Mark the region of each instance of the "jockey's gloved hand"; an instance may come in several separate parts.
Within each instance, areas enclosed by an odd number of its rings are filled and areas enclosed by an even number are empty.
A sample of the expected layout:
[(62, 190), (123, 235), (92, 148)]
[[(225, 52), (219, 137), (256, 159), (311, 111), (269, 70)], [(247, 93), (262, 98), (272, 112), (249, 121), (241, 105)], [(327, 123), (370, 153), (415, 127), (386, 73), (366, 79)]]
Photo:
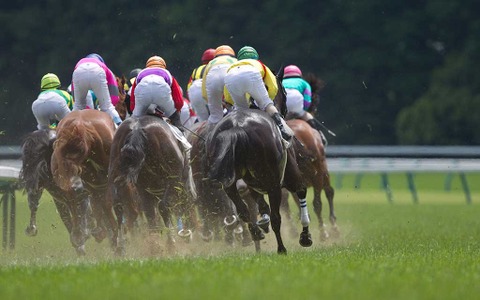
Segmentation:
[(178, 128), (179, 130), (183, 132), (183, 125), (181, 123), (180, 117), (180, 113), (177, 111), (175, 111), (169, 118), (172, 124)]

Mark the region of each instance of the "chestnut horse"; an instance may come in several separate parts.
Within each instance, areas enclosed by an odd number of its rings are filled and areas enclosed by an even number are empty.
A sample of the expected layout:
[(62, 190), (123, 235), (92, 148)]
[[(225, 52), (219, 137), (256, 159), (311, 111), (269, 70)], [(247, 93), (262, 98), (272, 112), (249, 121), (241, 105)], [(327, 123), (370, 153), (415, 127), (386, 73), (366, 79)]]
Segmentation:
[[(302, 173), (303, 183), (309, 187), (313, 187), (314, 193), (313, 204), (314, 210), (319, 220), (320, 232), (320, 237), (323, 241), (329, 237), (327, 230), (322, 217), (322, 211), (321, 192), (324, 191), (328, 201), (330, 210), (329, 214), (329, 218), (332, 228), (332, 233), (338, 235), (338, 231), (333, 201), (334, 197), (334, 190), (330, 181), (330, 177), (326, 160), (325, 149), (319, 132), (311, 127), (308, 123), (299, 119), (293, 119), (286, 122), (294, 132), (296, 139), (300, 142), (294, 144), (294, 148), (297, 158), (298, 165)], [(288, 212), (288, 193), (283, 196), (282, 204)], [(294, 192), (292, 195), (298, 205), (298, 198)]]
[[(193, 208), (193, 200), (196, 195), (188, 158), (169, 126), (164, 120), (156, 116), (146, 115), (138, 118), (129, 118), (119, 126), (115, 135), (111, 149), (109, 175), (109, 184), (113, 193), (113, 202), (119, 228), (116, 253), (122, 256), (125, 252), (125, 240), (123, 226), (124, 212), (130, 207), (135, 200), (128, 190), (130, 186), (134, 186), (139, 196), (143, 210), (148, 222), (149, 229), (157, 232), (159, 228), (156, 215), (157, 208), (167, 228), (168, 246), (172, 249), (175, 241), (171, 232), (174, 226), (173, 213), (179, 217), (188, 216), (187, 220), (194, 224), (195, 220), (192, 216)], [(185, 222), (186, 227), (192, 228), (196, 225)]]
[(112, 246), (116, 241), (116, 222), (113, 212), (111, 199), (107, 194), (107, 178), (110, 149), (115, 131), (115, 126), (110, 116), (106, 113), (89, 109), (72, 112), (62, 119), (57, 128), (57, 138), (53, 145), (53, 151), (51, 163), (51, 169), (55, 183), (64, 193), (73, 193), (74, 197), (69, 204), (72, 219), (71, 242), (79, 255), (85, 255), (85, 242), (88, 237), (87, 218), (90, 207), (96, 222), (96, 227), (92, 230), (92, 234), (99, 242), (107, 236), (109, 230), (112, 238)]

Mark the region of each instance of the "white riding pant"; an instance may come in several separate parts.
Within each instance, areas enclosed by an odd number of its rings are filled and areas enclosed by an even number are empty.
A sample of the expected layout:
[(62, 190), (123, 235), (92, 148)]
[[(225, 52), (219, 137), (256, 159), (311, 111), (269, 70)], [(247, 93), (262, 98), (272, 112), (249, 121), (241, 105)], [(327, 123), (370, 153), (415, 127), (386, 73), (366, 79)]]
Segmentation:
[(297, 117), (301, 118), (305, 115), (306, 111), (304, 109), (304, 98), (302, 94), (296, 89), (286, 89), (287, 95), (286, 105), (287, 105), (288, 112), (296, 116)]
[(192, 82), (189, 89), (188, 90), (188, 96), (193, 109), (198, 117), (199, 121), (203, 121), (207, 120), (209, 116), (209, 112), (207, 106), (207, 101), (203, 98), (202, 93), (202, 79), (197, 79)]
[(174, 102), (171, 93), (171, 89), (163, 77), (156, 75), (148, 75), (141, 80), (139, 84), (135, 88), (135, 107), (132, 113), (132, 117), (138, 117), (146, 114), (149, 106), (153, 104), (157, 106), (160, 110), (164, 112), (165, 116), (169, 117), (174, 114), (176, 110), (174, 106)]
[(65, 117), (70, 111), (67, 104), (65, 99), (61, 96), (54, 92), (49, 92), (43, 93), (32, 103), (32, 111), (38, 123), (37, 128), (40, 129), (48, 129), (52, 121), (59, 121)]
[(196, 115), (190, 116), (190, 107), (187, 103), (185, 101), (180, 112), (180, 120), (182, 125), (187, 128), (191, 128), (191, 127), (196, 121), (198, 119)]
[(229, 70), (225, 78), (225, 85), (233, 100), (236, 107), (242, 109), (249, 108), (249, 102), (247, 98), (247, 93), (253, 98), (260, 109), (265, 111), (266, 107), (271, 104), (273, 105), (273, 101), (269, 98), (268, 93), (260, 73), (255, 67), (248, 65), (241, 65)]
[(223, 117), (223, 107), (222, 102), (225, 84), (224, 79), (227, 73), (227, 69), (231, 66), (228, 64), (219, 64), (213, 66), (209, 71), (205, 79), (206, 90), (207, 94), (208, 102), (208, 107), (210, 112), (210, 116), (208, 118), (209, 123), (218, 123)]
[(105, 71), (98, 65), (94, 63), (83, 63), (76, 68), (73, 73), (72, 78), (74, 90), (74, 98), (75, 102), (72, 110), (82, 110), (86, 108), (87, 104), (86, 96), (89, 90), (92, 90), (95, 94), (98, 100), (100, 110), (109, 114), (115, 123), (118, 124), (121, 120), (117, 111), (111, 102)]

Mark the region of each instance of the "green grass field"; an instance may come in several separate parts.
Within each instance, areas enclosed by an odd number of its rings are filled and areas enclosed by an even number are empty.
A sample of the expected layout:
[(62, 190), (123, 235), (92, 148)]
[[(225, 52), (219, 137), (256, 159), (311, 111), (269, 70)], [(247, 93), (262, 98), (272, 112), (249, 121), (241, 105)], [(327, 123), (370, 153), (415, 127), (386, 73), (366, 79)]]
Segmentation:
[[(99, 244), (92, 240), (87, 241), (87, 256), (78, 258), (70, 244), (66, 232), (47, 193), (43, 198), (38, 217), (39, 234), (35, 237), (26, 237), (23, 231), (28, 222), (29, 214), (25, 197), (18, 192), (17, 243), (15, 251), (3, 251), (0, 258), (0, 299), (238, 299), (476, 299), (480, 293), (480, 181), (480, 174), (468, 174), (472, 203), (468, 206), (458, 176), (453, 179), (450, 191), (444, 191), (445, 174), (418, 174), (415, 179), (419, 200), (419, 204), (414, 204), (404, 176), (400, 173), (389, 177), (394, 200), (389, 204), (380, 183), (380, 177), (376, 174), (364, 176), (360, 188), (355, 189), (355, 176), (349, 175), (342, 178), (342, 187), (336, 189), (335, 208), (341, 234), (340, 238), (320, 243), (317, 218), (312, 215), (311, 229), (315, 243), (310, 249), (298, 246), (298, 236), (292, 236), (290, 224), (284, 219), (283, 235), (288, 252), (286, 256), (277, 255), (274, 235), (270, 232), (262, 243), (263, 252), (257, 255), (252, 247), (227, 247), (221, 240), (207, 244), (196, 238), (189, 245), (177, 239), (177, 254), (168, 254), (163, 250), (164, 236), (130, 238), (126, 258), (115, 258), (106, 240)], [(325, 219), (329, 206), (324, 201)], [(300, 230), (300, 224), (296, 220), (294, 227)], [(334, 181), (339, 179), (333, 174)]]

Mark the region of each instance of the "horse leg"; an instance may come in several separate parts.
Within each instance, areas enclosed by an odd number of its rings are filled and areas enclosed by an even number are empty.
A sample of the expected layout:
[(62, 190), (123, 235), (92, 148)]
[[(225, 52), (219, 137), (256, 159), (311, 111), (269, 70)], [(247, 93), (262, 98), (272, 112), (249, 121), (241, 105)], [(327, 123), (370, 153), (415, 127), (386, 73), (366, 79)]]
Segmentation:
[(280, 213), (281, 193), (281, 188), (279, 187), (274, 189), (270, 192), (268, 194), (270, 204), (271, 212), (271, 225), (276, 237), (277, 243), (277, 254), (287, 254), (287, 251), (283, 243), (280, 230), (281, 228), (281, 217)]
[(333, 204), (334, 196), (334, 191), (333, 186), (329, 185), (324, 188), (324, 189), (329, 205), (329, 220), (331, 224), (332, 228), (332, 233), (334, 237), (339, 237), (340, 233), (336, 223), (336, 216), (334, 210), (334, 202)]
[(65, 199), (61, 200), (54, 196), (52, 196), (58, 212), (59, 212), (60, 216), (60, 217), (68, 232), (71, 233), (73, 225), (72, 222), (72, 217), (69, 210), (68, 206), (65, 201)]
[(244, 201), (243, 201), (238, 192), (236, 185), (233, 185), (225, 189), (226, 192), (235, 205), (238, 214), (240, 219), (244, 221), (247, 224), (253, 240), (255, 241), (259, 241), (265, 238), (264, 234), (255, 222), (253, 222), (254, 218), (251, 218), (249, 209)]
[(87, 194), (78, 194), (74, 199), (70, 207), (72, 218), (72, 230), (70, 234), (70, 238), (72, 245), (75, 249), (78, 255), (85, 255), (85, 243), (88, 237), (87, 222), (87, 216), (89, 208), (89, 203)]
[(259, 227), (266, 233), (270, 232), (269, 231), (270, 219), (270, 215), (271, 213), (270, 208), (263, 195), (251, 189), (250, 190), (250, 194), (253, 200), (254, 200), (258, 207), (258, 213), (260, 214), (260, 218), (261, 219), (256, 222)]
[(303, 228), (300, 237), (299, 241), (300, 245), (304, 247), (308, 247), (312, 245), (312, 241), (311, 236), (309, 229), (310, 219), (307, 206), (306, 195), (307, 191), (306, 189), (302, 189), (298, 191), (297, 190), (296, 194), (299, 199), (300, 209), (300, 213), (301, 223)]
[(92, 229), (91, 233), (92, 235), (98, 243), (102, 242), (107, 236), (107, 228), (105, 220), (106, 217), (104, 213), (103, 205), (102, 201), (104, 201), (102, 194), (97, 193), (93, 193), (90, 199), (90, 203), (92, 210), (93, 215), (96, 222), (96, 226)]
[(120, 192), (123, 186), (119, 184), (115, 184), (113, 188), (112, 195), (113, 206), (114, 210), (117, 220), (117, 239), (115, 253), (116, 255), (123, 256), (126, 254), (125, 243), (126, 245), (126, 240), (124, 234), (123, 226), (124, 214), (125, 204), (120, 195), (123, 194)]
[(39, 201), (43, 191), (43, 189), (41, 189), (35, 192), (29, 192), (28, 195), (28, 203), (31, 214), (30, 215), (30, 222), (26, 229), (25, 230), (25, 234), (28, 236), (36, 236), (38, 232), (36, 224), (36, 216), (39, 204)]
[[(282, 200), (280, 209), (282, 214), (286, 220), (287, 220), (290, 225), (290, 233), (292, 237), (296, 236), (299, 234), (298, 233), (293, 225), (294, 221), (292, 219), (292, 215), (289, 200), (289, 191), (285, 189), (282, 189)], [(293, 194), (294, 200), (297, 202), (296, 194)]]
[(321, 188), (316, 185), (314, 185), (314, 192), (313, 205), (314, 211), (317, 216), (319, 222), (320, 236), (320, 240), (323, 241), (327, 240), (329, 237), (328, 231), (326, 230), (326, 226), (323, 219), (322, 214), (321, 190)]

